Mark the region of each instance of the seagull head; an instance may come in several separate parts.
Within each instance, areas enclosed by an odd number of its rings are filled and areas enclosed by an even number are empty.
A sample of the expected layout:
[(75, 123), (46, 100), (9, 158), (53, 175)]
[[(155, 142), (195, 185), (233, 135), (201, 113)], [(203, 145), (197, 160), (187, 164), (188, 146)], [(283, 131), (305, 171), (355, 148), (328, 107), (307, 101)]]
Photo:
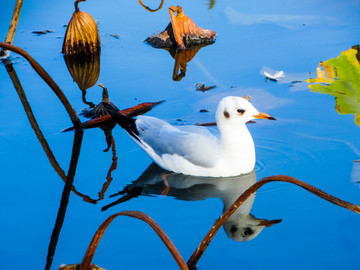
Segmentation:
[(230, 218), (224, 223), (223, 227), (226, 233), (229, 238), (235, 241), (239, 241), (239, 242), (252, 240), (258, 236), (264, 228), (280, 223), (282, 221), (281, 219), (273, 220), (259, 219), (249, 213), (248, 215), (244, 216), (238, 216), (234, 218)]
[(275, 118), (265, 113), (259, 111), (246, 99), (241, 97), (233, 96), (229, 96), (224, 98), (220, 101), (216, 112), (216, 116), (217, 124), (219, 125), (227, 123), (232, 124), (244, 124), (254, 119), (261, 119), (276, 120)]

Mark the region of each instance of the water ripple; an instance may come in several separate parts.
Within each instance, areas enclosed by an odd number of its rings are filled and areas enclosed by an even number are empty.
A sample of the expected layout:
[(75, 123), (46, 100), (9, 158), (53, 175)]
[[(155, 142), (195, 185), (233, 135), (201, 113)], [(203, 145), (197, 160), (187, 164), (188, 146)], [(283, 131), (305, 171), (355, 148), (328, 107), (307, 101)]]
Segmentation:
[[(262, 135), (258, 136), (254, 136), (257, 156), (256, 171), (258, 178), (258, 180), (266, 176), (282, 174), (293, 176), (302, 175), (306, 178), (309, 175), (317, 168), (317, 165), (322, 158), (323, 154), (321, 151), (314, 151), (314, 142), (308, 137), (293, 133), (292, 134), (278, 138)], [(294, 188), (290, 185), (278, 185), (272, 186), (267, 186), (259, 193), (276, 192)]]

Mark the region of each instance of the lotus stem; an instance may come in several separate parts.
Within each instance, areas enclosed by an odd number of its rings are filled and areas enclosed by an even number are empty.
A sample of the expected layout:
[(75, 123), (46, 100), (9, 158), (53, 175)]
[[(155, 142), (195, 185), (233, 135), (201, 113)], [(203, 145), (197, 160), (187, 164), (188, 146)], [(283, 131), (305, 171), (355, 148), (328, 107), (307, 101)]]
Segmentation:
[[(17, 0), (15, 6), (13, 14), (9, 28), (5, 41), (7, 43), (12, 44), (17, 27), (18, 23), (23, 0)], [(1, 56), (5, 55), (5, 49), (3, 48), (0, 53), (0, 57)]]
[(62, 227), (65, 217), (70, 194), (74, 179), (81, 148), (82, 141), (83, 137), (83, 130), (77, 130), (74, 135), (74, 141), (72, 150), (72, 154), (70, 163), (68, 173), (66, 180), (61, 198), (60, 205), (57, 216), (54, 228), (52, 233), (50, 242), (48, 250), (47, 260), (45, 270), (50, 270), (58, 241), (58, 240)]
[(136, 218), (141, 220), (145, 222), (150, 225), (153, 230), (154, 230), (164, 243), (178, 264), (181, 269), (188, 269), (187, 265), (174, 245), (166, 234), (156, 222), (152, 218), (145, 214), (141, 212), (135, 211), (123, 211), (110, 216), (110, 217), (105, 220), (96, 232), (85, 254), (79, 270), (88, 270), (89, 268), (99, 242), (107, 228), (114, 219), (119, 216), (126, 216)]
[(81, 2), (87, 1), (85, 0), (75, 0), (74, 4), (75, 8), (75, 11), (78, 12), (79, 11), (78, 4)]
[[(63, 170), (60, 165), (57, 161), (50, 147), (37, 122), (30, 105), (28, 101), (23, 88), (14, 68), (9, 59), (5, 59), (9, 63), (5, 63), (5, 67), (11, 79), (15, 89), (19, 97), (22, 104), (31, 126), (35, 133), (50, 163), (54, 169), (61, 179), (65, 182), (67, 177), (65, 172)], [(96, 204), (97, 201), (93, 199), (88, 196), (78, 192), (74, 186), (70, 189), (77, 195), (83, 198), (84, 201), (94, 204)]]
[(240, 206), (254, 193), (261, 187), (266, 184), (272, 182), (286, 182), (297, 185), (310, 192), (334, 204), (342, 207), (352, 211), (356, 213), (360, 214), (360, 206), (347, 202), (329, 194), (311, 185), (290, 176), (282, 175), (276, 175), (263, 178), (248, 189), (234, 202), (234, 204), (227, 209), (214, 224), (210, 230), (197, 248), (187, 263), (189, 269), (196, 269), (196, 265), (199, 260), (214, 237), (220, 228), (225, 222), (237, 209)]
[(81, 130), (81, 123), (75, 111), (62, 91), (59, 87), (45, 70), (41, 67), (39, 63), (34, 60), (26, 51), (18, 47), (4, 42), (0, 42), (0, 47), (4, 49), (12, 51), (19, 54), (25, 58), (39, 75), (50, 87), (57, 96), (62, 103), (68, 113), (73, 124), (76, 129)]
[(141, 0), (138, 0), (139, 4), (147, 10), (147, 11), (151, 12), (155, 12), (159, 10), (163, 7), (164, 1), (165, 0), (161, 0), (161, 2), (158, 8), (156, 9), (152, 9), (144, 5)]

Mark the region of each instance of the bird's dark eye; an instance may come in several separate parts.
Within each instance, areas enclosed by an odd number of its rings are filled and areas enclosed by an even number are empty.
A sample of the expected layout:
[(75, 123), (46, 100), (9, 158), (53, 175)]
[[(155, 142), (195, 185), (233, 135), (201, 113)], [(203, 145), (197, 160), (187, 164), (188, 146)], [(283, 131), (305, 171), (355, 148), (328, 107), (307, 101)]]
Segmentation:
[(244, 114), (245, 112), (245, 110), (243, 109), (237, 109), (237, 112), (240, 114)]
[(243, 232), (244, 236), (249, 236), (253, 234), (255, 232), (250, 228), (245, 228)]
[(230, 229), (230, 232), (233, 234), (237, 232), (238, 228), (234, 225), (232, 225)]

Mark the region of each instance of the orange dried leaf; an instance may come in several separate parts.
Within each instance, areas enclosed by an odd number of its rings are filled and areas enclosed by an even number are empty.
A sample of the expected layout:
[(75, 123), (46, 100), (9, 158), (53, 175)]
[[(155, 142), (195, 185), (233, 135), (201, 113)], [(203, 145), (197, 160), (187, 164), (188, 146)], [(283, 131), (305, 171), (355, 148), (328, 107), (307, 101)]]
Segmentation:
[[(181, 6), (173, 6), (169, 8), (169, 12), (171, 21), (164, 31), (158, 34), (154, 34), (147, 38), (145, 41), (154, 47), (165, 48), (177, 47), (181, 50), (185, 50), (190, 47), (193, 46), (211, 44), (215, 42), (216, 31), (214, 31), (198, 27), (189, 17), (185, 15)], [(177, 14), (175, 17), (175, 12)]]

